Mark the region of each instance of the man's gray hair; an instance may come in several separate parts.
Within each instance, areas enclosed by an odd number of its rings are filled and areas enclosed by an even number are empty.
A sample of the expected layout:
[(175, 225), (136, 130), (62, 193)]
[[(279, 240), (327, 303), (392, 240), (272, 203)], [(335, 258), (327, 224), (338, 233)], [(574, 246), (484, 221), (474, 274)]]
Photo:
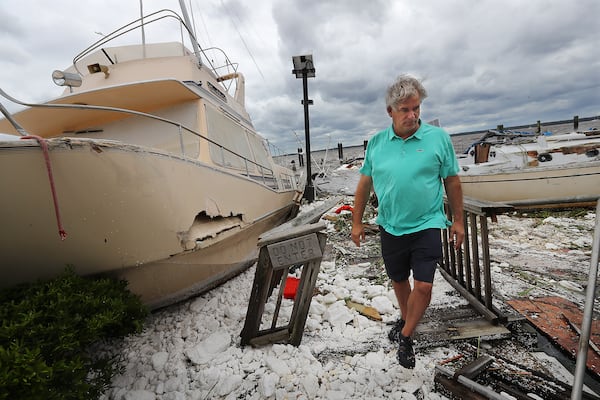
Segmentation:
[(397, 77), (394, 83), (388, 87), (386, 97), (386, 107), (395, 107), (398, 103), (402, 102), (411, 97), (417, 95), (419, 96), (421, 101), (427, 97), (427, 92), (419, 80), (409, 75), (404, 74)]

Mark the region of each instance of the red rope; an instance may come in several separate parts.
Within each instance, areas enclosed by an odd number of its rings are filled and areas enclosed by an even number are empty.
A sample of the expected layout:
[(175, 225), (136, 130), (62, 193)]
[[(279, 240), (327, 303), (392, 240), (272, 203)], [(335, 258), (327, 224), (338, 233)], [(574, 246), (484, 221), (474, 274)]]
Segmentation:
[(21, 139), (35, 139), (39, 143), (44, 155), (46, 166), (53, 199), (55, 212), (56, 216), (59, 235), (62, 240), (66, 240), (67, 234), (62, 225), (57, 196), (52, 171), (49, 155), (49, 151), (48, 146), (46, 140), (39, 136), (35, 135), (29, 135), (27, 136), (22, 136)]

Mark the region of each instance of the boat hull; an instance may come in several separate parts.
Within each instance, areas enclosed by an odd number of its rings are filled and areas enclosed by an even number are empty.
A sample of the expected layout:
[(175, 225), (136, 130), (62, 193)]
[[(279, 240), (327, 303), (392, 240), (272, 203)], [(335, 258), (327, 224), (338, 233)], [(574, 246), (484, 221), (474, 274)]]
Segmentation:
[(60, 219), (68, 237), (61, 241), (48, 174), (41, 148), (34, 139), (0, 143), (0, 181), (7, 190), (0, 198), (0, 217), (5, 227), (0, 244), (3, 262), (1, 283), (3, 287), (58, 275), (69, 265), (80, 275), (109, 274), (129, 281), (132, 291), (140, 295), (144, 302), (152, 306), (164, 305), (214, 286), (252, 263), (257, 255), (256, 243), (259, 235), (293, 215), (298, 194), (295, 190), (277, 191), (237, 173), (169, 153), (108, 140), (59, 138), (48, 140), (49, 156)]
[(572, 199), (600, 197), (600, 161), (574, 165), (565, 165), (555, 168), (545, 168), (517, 169), (510, 171), (485, 174), (461, 174), (460, 177), (464, 195), (478, 200), (509, 203), (523, 201), (566, 200)]
[(211, 289), (242, 272), (255, 263), (258, 256), (257, 242), (260, 235), (287, 220), (291, 211), (286, 208), (243, 229), (238, 231), (234, 234), (201, 250), (181, 254), (162, 260), (130, 268), (116, 270), (111, 274), (116, 278), (128, 281), (128, 288), (134, 293), (140, 295), (143, 302), (153, 309), (175, 303)]

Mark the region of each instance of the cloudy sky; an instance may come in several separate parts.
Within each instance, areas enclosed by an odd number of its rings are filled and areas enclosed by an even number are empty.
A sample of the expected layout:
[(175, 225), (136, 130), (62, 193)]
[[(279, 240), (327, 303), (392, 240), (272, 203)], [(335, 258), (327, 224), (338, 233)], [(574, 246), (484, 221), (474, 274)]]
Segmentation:
[[(309, 97), (315, 102), (310, 108), (311, 149), (316, 150), (342, 143), (346, 146), (359, 144), (391, 122), (385, 112), (384, 93), (387, 86), (398, 74), (409, 73), (423, 80), (430, 96), (423, 103), (422, 118), (427, 121), (437, 119), (451, 133), (531, 123), (600, 115), (600, 0), (428, 0), (420, 1), (386, 0), (185, 0), (192, 14), (200, 44), (223, 48), (246, 76), (246, 103), (257, 129), (282, 151), (290, 152), (304, 146), (304, 121), (301, 80), (292, 75), (292, 55), (313, 54), (317, 77), (309, 79)], [(98, 2), (67, 0), (0, 0), (0, 88), (23, 101), (39, 102), (48, 100), (62, 91), (51, 82), (51, 71), (68, 67), (75, 55), (101, 36), (139, 16), (140, 0), (105, 0)], [(164, 8), (179, 9), (176, 0), (145, 0), (144, 13)], [(19, 108), (1, 99), (11, 112)]]

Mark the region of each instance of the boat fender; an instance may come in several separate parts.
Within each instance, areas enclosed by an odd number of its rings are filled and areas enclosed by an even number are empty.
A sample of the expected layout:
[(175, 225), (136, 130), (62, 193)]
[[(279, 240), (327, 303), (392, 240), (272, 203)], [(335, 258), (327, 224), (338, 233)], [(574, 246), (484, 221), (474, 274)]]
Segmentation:
[(548, 153), (541, 153), (543, 154), (539, 154), (537, 158), (539, 160), (537, 161), (544, 162), (550, 161), (552, 160), (552, 156)]

